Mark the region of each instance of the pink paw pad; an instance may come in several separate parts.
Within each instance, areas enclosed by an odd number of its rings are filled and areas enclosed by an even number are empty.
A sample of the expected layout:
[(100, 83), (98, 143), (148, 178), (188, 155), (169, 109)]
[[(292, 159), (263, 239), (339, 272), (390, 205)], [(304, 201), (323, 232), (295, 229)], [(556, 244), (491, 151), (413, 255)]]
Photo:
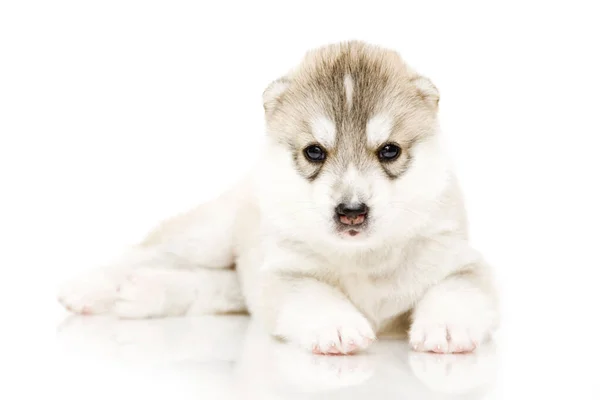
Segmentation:
[(440, 354), (445, 353), (440, 345), (436, 345), (432, 350), (431, 348), (431, 352), (438, 354)]
[(92, 315), (93, 313), (91, 308), (87, 306), (85, 306), (81, 309), (80, 314), (83, 315)]
[(477, 343), (473, 341), (470, 345), (459, 345), (455, 346), (452, 352), (455, 353), (468, 353), (472, 352), (478, 347)]
[(320, 355), (338, 355), (342, 353), (333, 345), (331, 345), (328, 349), (324, 351), (319, 347), (316, 345), (314, 345), (312, 350), (313, 354)]
[(358, 347), (355, 343), (351, 341), (348, 345), (347, 347), (346, 354), (349, 354), (355, 352), (358, 348)]
[(326, 352), (326, 354), (339, 354), (341, 353), (339, 349), (332, 343), (329, 347)]

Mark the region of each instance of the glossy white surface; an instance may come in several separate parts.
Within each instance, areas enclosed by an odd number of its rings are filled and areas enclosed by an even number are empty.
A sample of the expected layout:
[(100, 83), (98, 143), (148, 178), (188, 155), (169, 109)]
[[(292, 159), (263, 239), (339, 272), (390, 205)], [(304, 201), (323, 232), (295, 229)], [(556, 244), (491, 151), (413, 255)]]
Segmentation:
[(87, 399), (171, 398), (184, 399), (457, 399), (522, 399), (575, 395), (580, 399), (598, 399), (598, 385), (595, 376), (595, 348), (586, 353), (573, 348), (546, 347), (553, 341), (552, 337), (541, 337), (538, 342), (502, 343), (502, 334), (494, 343), (481, 347), (476, 353), (461, 355), (442, 355), (412, 352), (405, 341), (388, 340), (378, 341), (365, 353), (353, 356), (316, 356), (271, 339), (247, 316), (216, 316), (146, 320), (118, 320), (106, 317), (89, 317), (69, 316), (59, 326), (57, 332), (57, 351), (52, 370), (48, 372), (63, 399), (77, 399), (84, 394)]
[(411, 352), (405, 341), (379, 341), (365, 353), (352, 356), (316, 356), (271, 339), (249, 318), (242, 316), (182, 318), (138, 321), (117, 320), (103, 317), (70, 317), (58, 328), (58, 338), (63, 358), (62, 367), (71, 374), (80, 374), (87, 364), (94, 364), (94, 371), (102, 371), (103, 384), (99, 391), (111, 391), (111, 387), (122, 385), (124, 373), (128, 376), (131, 389), (142, 385), (141, 394), (157, 398), (161, 391), (176, 393), (177, 399), (323, 399), (396, 399), (400, 398), (421, 399), (481, 399), (493, 393), (497, 374), (497, 356), (494, 346), (486, 346), (471, 355), (440, 355)]

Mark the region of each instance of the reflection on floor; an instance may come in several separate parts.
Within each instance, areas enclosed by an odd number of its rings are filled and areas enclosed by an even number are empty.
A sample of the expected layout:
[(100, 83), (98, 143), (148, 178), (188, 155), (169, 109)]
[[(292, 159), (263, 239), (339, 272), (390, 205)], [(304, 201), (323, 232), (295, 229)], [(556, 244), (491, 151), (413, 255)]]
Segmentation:
[(352, 356), (317, 356), (273, 340), (246, 316), (219, 316), (146, 320), (118, 320), (106, 317), (87, 317), (71, 316), (58, 328), (58, 337), (63, 353), (100, 361), (132, 371), (152, 371), (152, 379), (160, 379), (156, 371), (168, 371), (171, 378), (176, 375), (179, 390), (176, 398), (217, 399), (446, 399), (482, 399), (494, 385), (496, 373), (496, 354), (493, 345), (489, 344), (469, 355), (441, 355), (412, 352), (405, 341), (378, 341), (365, 353)]

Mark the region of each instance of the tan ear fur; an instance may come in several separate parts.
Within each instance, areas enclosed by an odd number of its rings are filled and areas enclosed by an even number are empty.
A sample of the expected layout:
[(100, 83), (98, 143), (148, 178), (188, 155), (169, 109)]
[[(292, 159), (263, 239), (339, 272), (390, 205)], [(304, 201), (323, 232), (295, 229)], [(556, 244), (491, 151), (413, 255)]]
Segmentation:
[(270, 113), (277, 105), (280, 97), (286, 91), (290, 84), (290, 80), (286, 77), (282, 77), (270, 83), (263, 93), (263, 106), (266, 113)]
[(439, 92), (437, 88), (430, 79), (422, 76), (417, 76), (411, 80), (415, 86), (420, 96), (429, 104), (435, 108), (439, 107), (438, 106), (440, 97)]

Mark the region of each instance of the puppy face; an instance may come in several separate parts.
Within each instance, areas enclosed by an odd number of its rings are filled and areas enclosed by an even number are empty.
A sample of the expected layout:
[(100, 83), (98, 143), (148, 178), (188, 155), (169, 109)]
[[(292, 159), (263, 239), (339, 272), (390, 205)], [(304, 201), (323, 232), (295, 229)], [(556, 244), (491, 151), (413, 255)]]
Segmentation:
[(320, 241), (363, 244), (395, 235), (411, 226), (427, 214), (420, 209), (436, 200), (446, 181), (445, 168), (436, 135), (438, 94), (436, 88), (426, 79), (411, 71), (396, 53), (357, 42), (351, 42), (321, 48), (308, 53), (301, 65), (288, 76), (273, 83), (264, 93), (267, 128), (271, 142), (267, 157), (269, 161), (265, 172), (268, 196), (265, 212), (278, 228), (301, 237), (307, 235)]

